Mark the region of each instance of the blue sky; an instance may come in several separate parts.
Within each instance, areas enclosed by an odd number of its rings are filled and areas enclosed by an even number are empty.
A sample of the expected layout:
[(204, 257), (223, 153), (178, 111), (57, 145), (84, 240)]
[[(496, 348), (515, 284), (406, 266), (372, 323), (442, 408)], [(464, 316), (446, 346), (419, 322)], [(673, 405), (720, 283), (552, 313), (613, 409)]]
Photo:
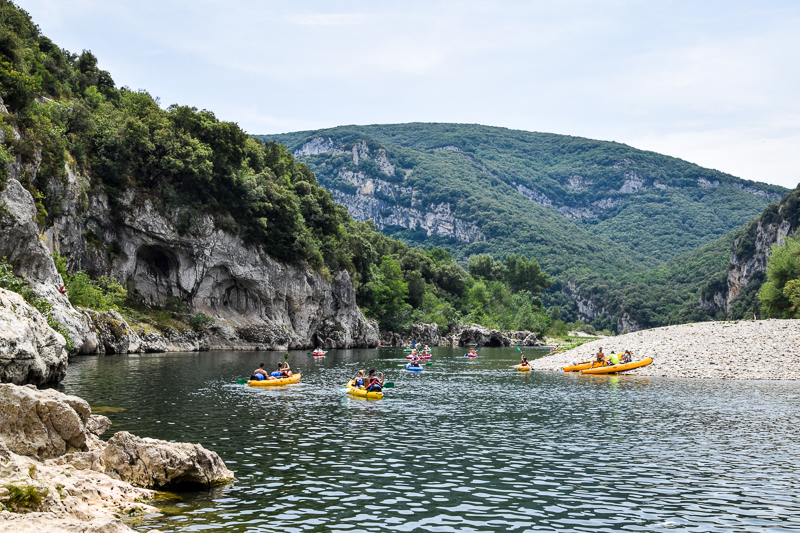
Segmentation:
[(397, 123), (414, 121), (475, 123), (617, 141), (681, 158), (748, 179), (794, 187), (800, 179), (800, 2), (577, 0), (541, 1), (399, 1), (115, 0), (17, 0), (51, 40), (75, 53), (89, 48), (119, 85), (146, 89), (165, 105), (180, 103), (213, 110), (220, 119), (236, 122), (250, 133), (276, 133), (351, 124)]

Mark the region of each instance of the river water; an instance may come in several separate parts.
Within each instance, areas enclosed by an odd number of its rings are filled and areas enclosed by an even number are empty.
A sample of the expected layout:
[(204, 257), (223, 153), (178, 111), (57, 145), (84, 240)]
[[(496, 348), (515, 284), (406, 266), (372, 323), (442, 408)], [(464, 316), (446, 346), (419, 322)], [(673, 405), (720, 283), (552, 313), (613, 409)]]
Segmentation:
[[(215, 352), (75, 358), (58, 389), (84, 398), (113, 421), (112, 430), (169, 440), (195, 442), (219, 453), (236, 476), (236, 483), (207, 491), (179, 494), (181, 499), (163, 503), (162, 514), (129, 522), (137, 530), (225, 532), (376, 531), (485, 532), (502, 531), (620, 531), (775, 532), (800, 530), (800, 384), (793, 382), (744, 382), (517, 372), (511, 368), (520, 354), (513, 348), (485, 348), (475, 360), (463, 357), (464, 349), (435, 348), (432, 364), (418, 376), (405, 371), (402, 349), (332, 351), (322, 361), (291, 351), (290, 364), (304, 375), (298, 385), (263, 391), (235, 383), (264, 361), (269, 369), (283, 358), (283, 352)], [(368, 401), (341, 394), (340, 388), (359, 368), (384, 370), (395, 384), (381, 401)], [(544, 354), (528, 348), (529, 358)]]

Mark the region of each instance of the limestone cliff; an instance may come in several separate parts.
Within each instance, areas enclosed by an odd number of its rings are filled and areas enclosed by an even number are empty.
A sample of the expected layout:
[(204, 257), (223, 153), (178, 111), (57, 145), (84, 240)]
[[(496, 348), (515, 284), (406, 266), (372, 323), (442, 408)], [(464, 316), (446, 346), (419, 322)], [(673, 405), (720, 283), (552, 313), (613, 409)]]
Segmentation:
[(171, 298), (179, 299), (190, 312), (202, 312), (216, 319), (209, 347), (280, 349), (299, 348), (322, 345), (331, 349), (378, 345), (377, 333), (367, 322), (356, 305), (354, 287), (347, 271), (340, 271), (328, 276), (302, 267), (278, 262), (261, 249), (246, 246), (240, 238), (216, 227), (213, 216), (205, 215), (194, 218), (184, 232), (177, 229), (180, 212), (166, 213), (153, 198), (128, 190), (113, 208), (103, 190), (93, 191), (85, 209), (81, 209), (86, 193), (80, 177), (70, 171), (67, 185), (51, 184), (52, 190), (60, 191), (62, 214), (45, 233), (49, 247), (68, 259), (72, 269), (84, 270), (95, 275), (110, 273), (129, 287), (139, 301), (156, 306)]
[(759, 218), (753, 221), (739, 233), (732, 245), (727, 270), (721, 278), (710, 283), (704, 288), (700, 300), (701, 306), (712, 311), (733, 312), (737, 303), (744, 304), (741, 300), (756, 293), (765, 279), (769, 252), (773, 245), (779, 245), (785, 242), (786, 237), (795, 233), (800, 225), (800, 187), (785, 195), (780, 203), (770, 204)]

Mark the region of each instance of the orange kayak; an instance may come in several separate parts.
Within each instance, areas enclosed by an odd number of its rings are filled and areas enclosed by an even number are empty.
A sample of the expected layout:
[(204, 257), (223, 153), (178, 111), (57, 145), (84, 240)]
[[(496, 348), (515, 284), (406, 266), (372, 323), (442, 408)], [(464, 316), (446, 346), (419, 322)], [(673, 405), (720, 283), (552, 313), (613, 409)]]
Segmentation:
[(566, 372), (574, 372), (583, 370), (588, 369), (592, 367), (592, 362), (587, 362), (585, 363), (580, 363), (576, 365), (572, 366), (566, 366), (562, 369)]
[(642, 360), (638, 360), (627, 363), (615, 365), (603, 366), (582, 370), (581, 374), (604, 374), (621, 372), (645, 366), (651, 364), (653, 360), (652, 358), (647, 358)]

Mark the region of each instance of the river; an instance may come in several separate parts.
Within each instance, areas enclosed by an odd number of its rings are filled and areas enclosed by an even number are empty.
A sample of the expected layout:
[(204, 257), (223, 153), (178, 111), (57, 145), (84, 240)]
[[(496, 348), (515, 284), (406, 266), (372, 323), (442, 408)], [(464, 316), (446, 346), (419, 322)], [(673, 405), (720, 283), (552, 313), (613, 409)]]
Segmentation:
[[(418, 376), (405, 371), (402, 349), (332, 351), (322, 360), (291, 351), (292, 369), (304, 375), (298, 385), (263, 391), (235, 383), (264, 361), (268, 369), (283, 359), (283, 352), (210, 352), (74, 358), (58, 390), (80, 396), (113, 421), (112, 431), (126, 430), (140, 436), (199, 443), (220, 455), (236, 476), (235, 484), (182, 495), (161, 505), (162, 515), (134, 519), (128, 523), (136, 530), (224, 532), (377, 531), (483, 532), (506, 531), (622, 531), (773, 532), (800, 531), (800, 385), (796, 382), (762, 382), (570, 375), (512, 370), (520, 355), (514, 348), (484, 348), (475, 360), (463, 357), (464, 349), (435, 348), (432, 363)], [(384, 370), (396, 387), (387, 389), (384, 401), (367, 401), (342, 394), (339, 389), (359, 368)], [(525, 349), (531, 358), (545, 354), (543, 350)]]

